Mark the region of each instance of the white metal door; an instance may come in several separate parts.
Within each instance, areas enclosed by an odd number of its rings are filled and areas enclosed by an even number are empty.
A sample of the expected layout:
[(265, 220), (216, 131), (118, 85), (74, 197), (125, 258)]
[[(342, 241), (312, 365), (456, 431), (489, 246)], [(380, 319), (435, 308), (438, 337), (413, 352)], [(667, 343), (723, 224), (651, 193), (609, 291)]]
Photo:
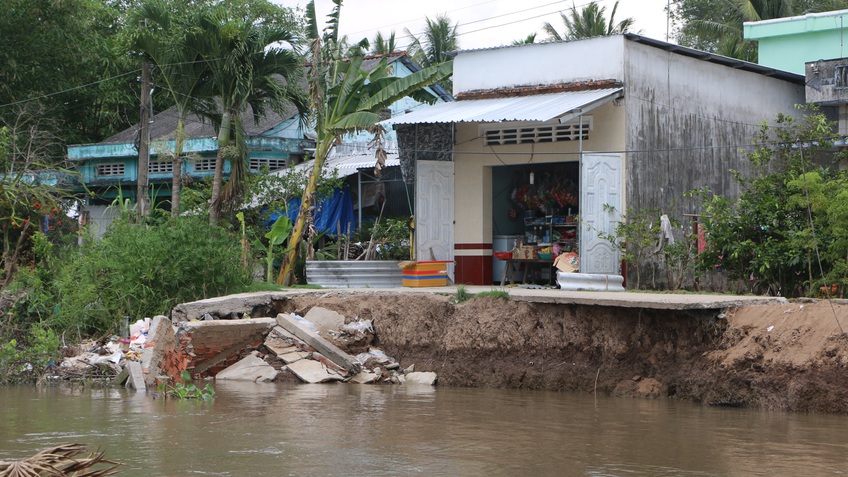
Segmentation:
[(449, 260), (448, 274), (452, 281), (454, 277), (454, 269), (453, 265), (454, 255), (454, 163), (447, 161), (416, 161), (416, 173), (415, 248), (416, 260), (426, 261), (434, 259), (439, 260)]
[(620, 274), (620, 254), (607, 239), (599, 237), (599, 233), (613, 234), (620, 218), (622, 204), (621, 157), (617, 154), (584, 153), (581, 166), (580, 187), (581, 191), (580, 214), (580, 273)]

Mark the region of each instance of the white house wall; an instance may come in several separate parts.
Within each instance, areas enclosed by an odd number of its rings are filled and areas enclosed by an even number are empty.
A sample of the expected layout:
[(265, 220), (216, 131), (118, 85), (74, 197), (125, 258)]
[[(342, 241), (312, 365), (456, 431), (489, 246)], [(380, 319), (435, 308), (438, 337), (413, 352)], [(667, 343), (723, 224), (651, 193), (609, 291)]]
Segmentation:
[(623, 51), (625, 40), (623, 36), (595, 38), (576, 42), (538, 44), (482, 50), (464, 51), (454, 59), (453, 87), (455, 95), (463, 92), (503, 88), (567, 83), (584, 81), (622, 78), (624, 70)]

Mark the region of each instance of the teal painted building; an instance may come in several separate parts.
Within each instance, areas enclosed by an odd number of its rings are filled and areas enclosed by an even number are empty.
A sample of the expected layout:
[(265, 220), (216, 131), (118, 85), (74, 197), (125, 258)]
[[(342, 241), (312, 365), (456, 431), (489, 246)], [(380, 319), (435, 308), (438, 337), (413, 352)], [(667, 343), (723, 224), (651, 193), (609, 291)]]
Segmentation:
[(806, 62), (845, 57), (848, 53), (848, 10), (840, 10), (755, 22), (745, 22), (744, 27), (744, 38), (758, 41), (758, 61), (760, 65), (804, 75)]
[[(79, 190), (85, 188), (95, 194), (89, 199), (89, 205), (109, 205), (119, 193), (124, 197), (135, 198), (138, 173), (138, 160), (137, 141), (139, 130), (137, 125), (99, 143), (68, 146), (68, 158), (79, 173)], [(287, 119), (273, 112), (255, 124), (249, 118), (245, 125), (247, 130), (250, 165), (251, 171), (258, 171), (265, 167), (272, 170), (283, 168), (291, 161), (301, 160), (305, 149), (313, 147), (314, 141), (307, 139), (298, 129), (297, 120), (293, 110)], [(177, 121), (175, 109), (169, 109), (154, 116), (151, 123), (151, 138), (148, 171), (151, 194), (157, 201), (169, 199), (173, 167), (169, 154), (174, 150), (174, 133)], [(186, 119), (186, 140), (183, 147), (187, 157), (182, 162), (182, 173), (194, 180), (213, 175), (218, 147), (216, 132), (210, 123), (197, 116), (191, 116)], [(225, 162), (224, 174), (228, 175), (230, 171), (229, 163)]]
[[(98, 143), (68, 146), (68, 159), (78, 172), (77, 192), (91, 192), (83, 205), (95, 223), (105, 229), (115, 212), (109, 206), (119, 194), (134, 201), (137, 190), (139, 124)], [(261, 170), (281, 171), (291, 164), (301, 163), (315, 145), (313, 131), (300, 128), (300, 119), (293, 107), (281, 114), (270, 111), (256, 124), (250, 109), (243, 114), (249, 151), (250, 171), (257, 172)], [(153, 115), (150, 126), (149, 192), (156, 206), (169, 209), (173, 166), (168, 153), (174, 151), (174, 135), (177, 124), (176, 110), (172, 108)], [(200, 180), (213, 175), (218, 148), (217, 132), (210, 122), (198, 116), (186, 117), (184, 150), (187, 157), (182, 162), (182, 172), (187, 180)], [(368, 56), (361, 66), (367, 70), (375, 68), (382, 58), (386, 56), (392, 77), (405, 77), (421, 69), (404, 52), (394, 52), (387, 55)], [(391, 117), (420, 108), (422, 104), (405, 97), (391, 106), (385, 113)], [(343, 149), (363, 150), (373, 136), (365, 133), (346, 136)], [(452, 101), (453, 97), (438, 84), (425, 89), (439, 101)], [(396, 137), (394, 131), (390, 131), (386, 138), (388, 149), (396, 150)], [(225, 161), (224, 178), (229, 178), (230, 164)]]

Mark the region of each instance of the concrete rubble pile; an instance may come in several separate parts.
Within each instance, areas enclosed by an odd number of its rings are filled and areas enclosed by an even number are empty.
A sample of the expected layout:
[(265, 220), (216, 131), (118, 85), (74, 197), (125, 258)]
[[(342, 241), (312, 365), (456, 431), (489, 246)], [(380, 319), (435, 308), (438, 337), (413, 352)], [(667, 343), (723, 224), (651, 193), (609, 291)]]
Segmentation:
[[(97, 363), (108, 367), (118, 383), (135, 390), (154, 389), (164, 381), (179, 382), (183, 371), (188, 371), (194, 379), (230, 380), (260, 382), (300, 382), (312, 384), (334, 382), (366, 384), (397, 384), (410, 383), (435, 385), (436, 373), (415, 372), (413, 364), (404, 369), (395, 360), (373, 346), (374, 330), (370, 320), (349, 319), (331, 310), (314, 307), (304, 317), (282, 313), (275, 318), (214, 319), (212, 314), (205, 314), (198, 320), (173, 323), (166, 316), (157, 316), (136, 331), (131, 340), (124, 340), (123, 346), (109, 345), (105, 356), (86, 354), (66, 359), (61, 366), (69, 370)], [(357, 354), (352, 355), (341, 348)]]

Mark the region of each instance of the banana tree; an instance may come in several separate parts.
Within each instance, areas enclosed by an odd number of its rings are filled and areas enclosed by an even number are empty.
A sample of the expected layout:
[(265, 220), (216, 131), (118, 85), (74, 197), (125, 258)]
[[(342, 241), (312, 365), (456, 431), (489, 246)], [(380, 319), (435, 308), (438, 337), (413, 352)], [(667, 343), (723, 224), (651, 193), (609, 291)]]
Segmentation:
[(346, 134), (371, 129), (380, 119), (379, 112), (402, 98), (409, 96), (421, 102), (433, 103), (436, 99), (422, 90), (426, 87), (449, 76), (452, 66), (450, 62), (442, 63), (423, 69), (403, 78), (390, 76), (385, 57), (370, 72), (362, 68), (367, 39), (345, 51), (345, 43), (339, 40), (338, 25), (342, 0), (333, 0), (334, 5), (322, 37), (319, 37), (314, 4), (314, 0), (307, 5), (306, 12), (310, 42), (311, 68), (308, 77), (310, 99), (316, 137), (316, 147), (313, 167), (302, 196), (301, 206), (290, 237), (290, 244), (277, 280), (279, 284), (290, 285), (294, 280), (294, 267), (298, 251), (302, 244), (307, 218), (311, 213), (314, 196), (326, 159), (336, 144), (340, 144)]

